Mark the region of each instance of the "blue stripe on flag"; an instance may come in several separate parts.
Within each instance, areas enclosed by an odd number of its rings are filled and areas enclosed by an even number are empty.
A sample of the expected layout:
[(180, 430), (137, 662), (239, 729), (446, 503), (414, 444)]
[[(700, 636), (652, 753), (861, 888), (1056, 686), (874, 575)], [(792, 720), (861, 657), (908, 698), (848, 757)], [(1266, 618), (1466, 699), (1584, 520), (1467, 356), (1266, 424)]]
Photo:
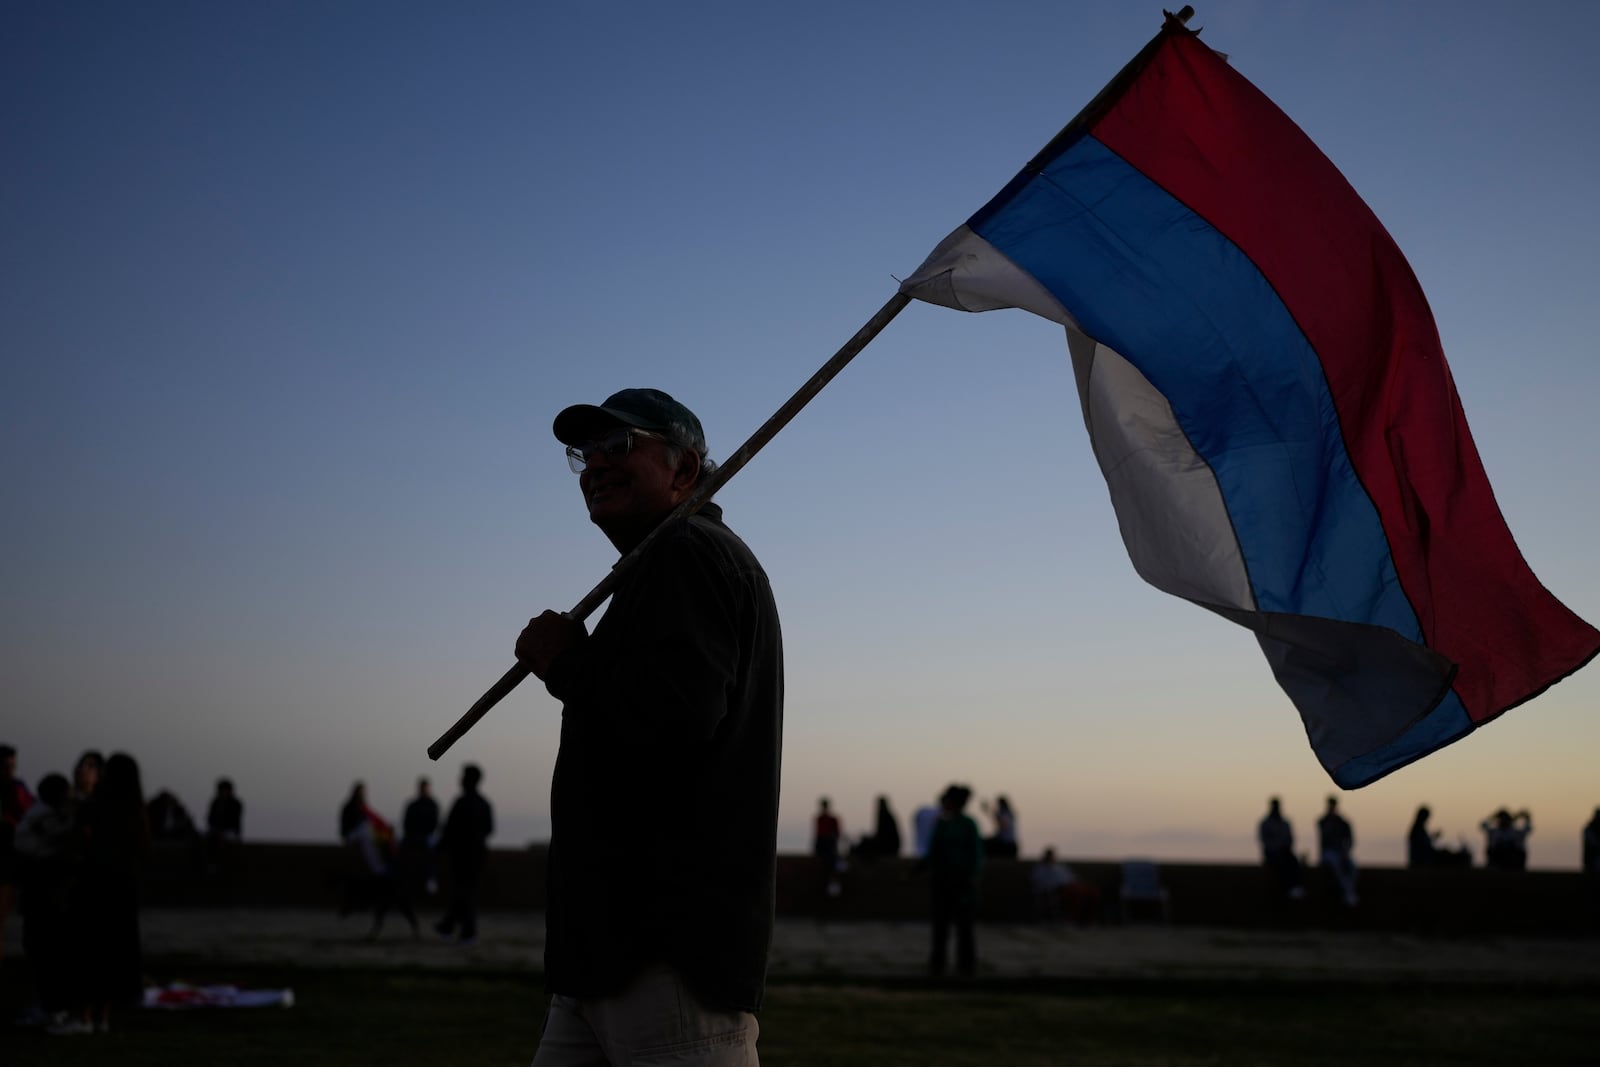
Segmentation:
[(992, 214), (974, 216), (973, 229), (1057, 296), (1088, 333), (1132, 362), (1167, 399), (1190, 442), (1214, 470), (1245, 559), (1259, 609), (1380, 625), (1420, 644), (1420, 625), (1400, 586), (1376, 510), (1352, 471), (1319, 359), (1265, 278), (1228, 239), (1093, 138), (1084, 137)]

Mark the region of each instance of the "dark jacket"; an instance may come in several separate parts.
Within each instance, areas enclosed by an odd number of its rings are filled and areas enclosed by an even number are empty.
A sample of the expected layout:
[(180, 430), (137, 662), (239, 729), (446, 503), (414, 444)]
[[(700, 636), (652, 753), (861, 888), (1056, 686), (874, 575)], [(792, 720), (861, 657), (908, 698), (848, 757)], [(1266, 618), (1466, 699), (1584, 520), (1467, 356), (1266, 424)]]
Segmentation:
[(560, 747), (553, 777), (545, 965), (549, 991), (581, 997), (613, 994), (644, 964), (663, 961), (679, 970), (700, 998), (718, 1009), (756, 1011), (760, 1007), (773, 922), (783, 685), (780, 625), (767, 577), (748, 547), (721, 522), (720, 507), (710, 505), (661, 534), (621, 582), (590, 639), (553, 662), (545, 684), (564, 705)]
[(426, 846), (439, 825), (439, 807), (437, 801), (431, 796), (419, 796), (410, 802), (404, 810), (402, 824), (402, 840), (405, 845)]
[(493, 834), (494, 824), (491, 804), (475, 789), (466, 789), (453, 801), (437, 847), (454, 861), (480, 862), (487, 856), (487, 839)]

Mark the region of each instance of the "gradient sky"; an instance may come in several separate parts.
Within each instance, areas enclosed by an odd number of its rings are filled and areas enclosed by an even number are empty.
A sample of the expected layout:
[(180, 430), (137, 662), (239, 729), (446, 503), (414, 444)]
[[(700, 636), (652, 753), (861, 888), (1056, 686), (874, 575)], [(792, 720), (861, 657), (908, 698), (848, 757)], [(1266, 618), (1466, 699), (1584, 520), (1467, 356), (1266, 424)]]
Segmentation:
[[(571, 607), (614, 562), (548, 429), (557, 410), (631, 385), (664, 387), (698, 411), (717, 458), (732, 452), (881, 305), (938, 240), (996, 192), (1160, 27), (1159, 4), (1027, 2), (620, 3), (12, 3), (0, 8), (0, 458), (5, 504), (0, 522), (0, 739), (17, 746), (24, 779), (67, 768), (83, 748), (126, 749), (141, 761), (147, 793), (166, 786), (201, 814), (218, 775), (236, 780), (253, 839), (329, 841), (352, 780), (393, 817), (423, 773), (448, 797), (463, 760), (482, 764), (504, 847), (544, 839), (560, 708), (535, 681), (522, 686), (436, 765), (424, 751), (511, 663), (514, 638), (530, 614)], [(969, 315), (912, 305), (719, 496), (728, 520), (765, 562), (784, 618), (788, 679), (781, 847), (804, 849), (816, 797), (829, 794), (851, 834), (864, 830), (880, 791), (904, 817), (953, 779), (1013, 799), (1026, 854), (1053, 843), (1066, 857), (1255, 858), (1254, 825), (1277, 794), (1307, 847), (1330, 784), (1250, 634), (1142, 584), (1130, 567), (1081, 420), (1061, 329), (1017, 311)], [(1309, 133), (1386, 223), (1428, 292), (1475, 437), (1511, 529), (1537, 575), (1578, 614), (1599, 621), (1595, 319), (1600, 171), (1600, 4), (1227, 1), (1202, 4), (1192, 24)], [(1593, 666), (1451, 747), (1343, 799), (1364, 863), (1395, 863), (1415, 805), (1482, 854), (1478, 820), (1502, 805), (1533, 811), (1532, 865), (1576, 867), (1579, 829), (1600, 802), (1600, 669)]]

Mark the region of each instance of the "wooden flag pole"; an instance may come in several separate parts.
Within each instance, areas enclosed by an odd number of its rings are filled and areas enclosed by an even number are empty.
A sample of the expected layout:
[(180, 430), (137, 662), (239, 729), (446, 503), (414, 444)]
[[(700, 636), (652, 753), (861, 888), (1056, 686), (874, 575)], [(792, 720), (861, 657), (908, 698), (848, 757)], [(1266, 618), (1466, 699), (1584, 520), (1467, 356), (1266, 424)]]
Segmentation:
[[(607, 574), (567, 615), (582, 622), (609, 597), (621, 579), (669, 523), (695, 513), (837, 375), (858, 354), (905, 308), (912, 298), (898, 291), (866, 324), (726, 460), (702, 480), (693, 493), (659, 524), (642, 542), (620, 559)], [(430, 760), (438, 760), (446, 751), (532, 672), (520, 661), (507, 671), (467, 712), (426, 750)]]

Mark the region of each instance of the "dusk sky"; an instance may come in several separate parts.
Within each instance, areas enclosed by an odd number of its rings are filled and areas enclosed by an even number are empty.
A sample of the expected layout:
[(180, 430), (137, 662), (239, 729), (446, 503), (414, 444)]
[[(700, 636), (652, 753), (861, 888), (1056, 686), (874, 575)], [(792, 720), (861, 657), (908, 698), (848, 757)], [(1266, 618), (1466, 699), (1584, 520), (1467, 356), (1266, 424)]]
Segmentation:
[[(12, 2), (0, 6), (0, 452), (5, 507), (0, 522), (0, 732), (30, 785), (91, 747), (137, 757), (147, 792), (170, 788), (200, 817), (219, 775), (235, 780), (254, 840), (335, 841), (336, 811), (356, 778), (391, 819), (426, 774), (448, 800), (463, 761), (481, 764), (505, 848), (545, 839), (560, 707), (532, 680), (434, 764), (424, 751), (511, 663), (514, 638), (531, 614), (571, 608), (614, 562), (549, 431), (556, 411), (633, 385), (665, 388), (700, 414), (716, 459), (731, 453), (867, 319), (940, 239), (992, 196), (1161, 26), (1159, 4), (1027, 2), (680, 3)], [(970, 315), (915, 303), (717, 496), (729, 522), (765, 563), (783, 616), (788, 681), (780, 848), (803, 850), (817, 797), (829, 795), (854, 836), (884, 792), (903, 820), (953, 779), (1014, 802), (1025, 855), (1051, 845), (1070, 857), (1254, 860), (1256, 823), (1276, 794), (1308, 851), (1330, 783), (1250, 633), (1143, 584), (1132, 570), (1083, 425), (1061, 328), (1016, 310)], [(1472, 431), (1508, 523), (1534, 571), (1576, 613), (1599, 622), (1595, 290), (1600, 271), (1600, 4), (1218, 0), (1190, 22), (1310, 135), (1389, 228), (1428, 293)], [(1396, 864), (1416, 805), (1482, 857), (1481, 819), (1500, 806), (1532, 810), (1531, 866), (1576, 868), (1580, 827), (1600, 804), (1600, 667), (1591, 666), (1459, 742), (1360, 791), (1340, 794), (1361, 863)]]

